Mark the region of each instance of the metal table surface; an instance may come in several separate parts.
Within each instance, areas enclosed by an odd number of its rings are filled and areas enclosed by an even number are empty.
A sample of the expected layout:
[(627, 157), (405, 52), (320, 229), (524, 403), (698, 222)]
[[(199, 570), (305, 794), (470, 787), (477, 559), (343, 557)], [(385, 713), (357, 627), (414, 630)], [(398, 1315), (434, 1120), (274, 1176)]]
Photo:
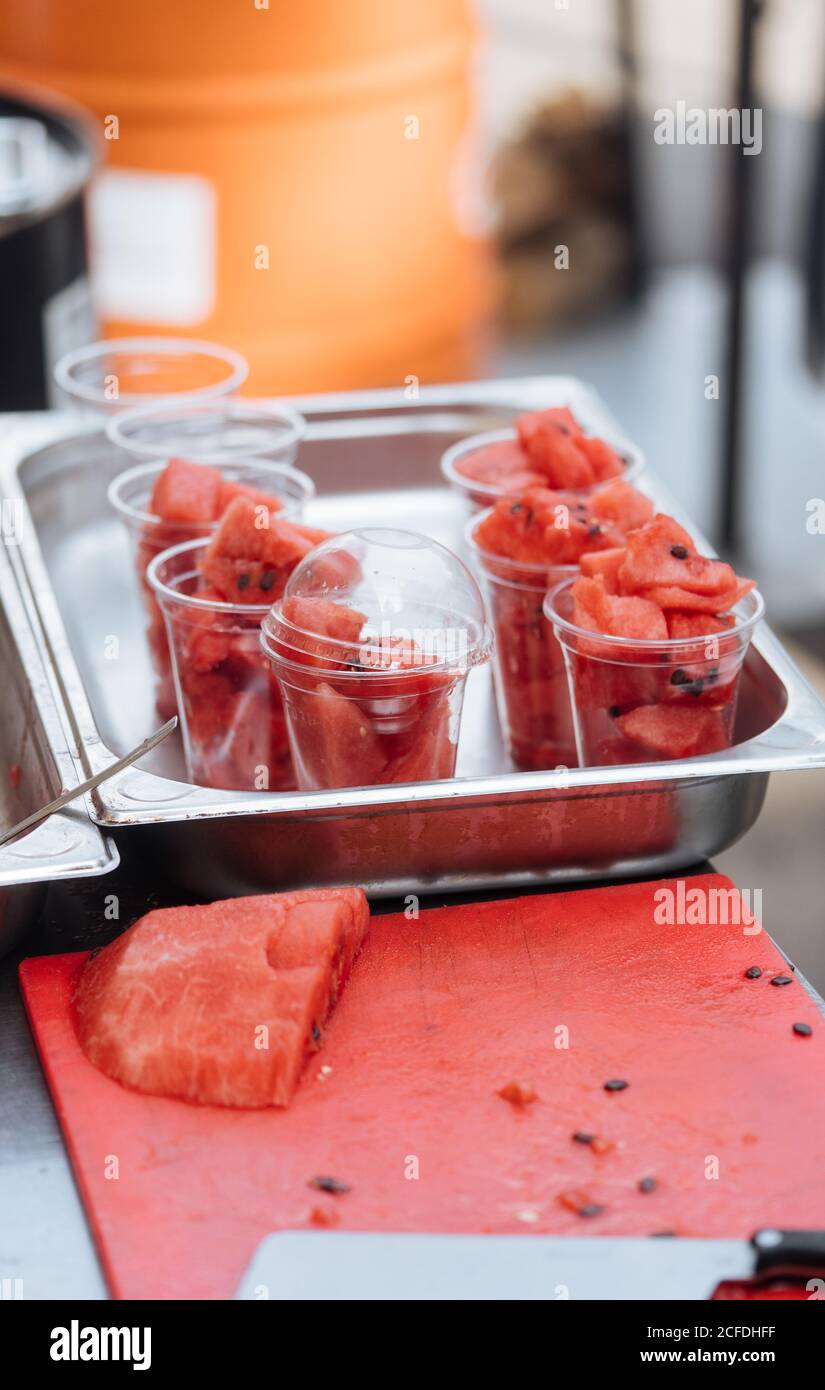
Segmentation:
[[(106, 1299), (107, 1292), (47, 1087), (29, 1029), (17, 981), (17, 965), (24, 956), (86, 949), (106, 943), (125, 925), (150, 908), (178, 903), (181, 897), (158, 882), (155, 868), (139, 857), (126, 836), (120, 837), (121, 867), (103, 879), (53, 885), (41, 917), (21, 950), (0, 961), (0, 1281), (11, 1280), (4, 1295), (33, 1299)], [(519, 896), (544, 889), (520, 889), (513, 892), (457, 895), (422, 899), (422, 907), (494, 897)], [(118, 898), (120, 921), (114, 923), (103, 918), (104, 901), (113, 894)], [(825, 1016), (825, 1003), (797, 971), (797, 975)], [(379, 912), (398, 910), (399, 903), (385, 900), (372, 906)], [(714, 871), (705, 863), (685, 872), (682, 877)], [(148, 893), (147, 880), (155, 886)]]

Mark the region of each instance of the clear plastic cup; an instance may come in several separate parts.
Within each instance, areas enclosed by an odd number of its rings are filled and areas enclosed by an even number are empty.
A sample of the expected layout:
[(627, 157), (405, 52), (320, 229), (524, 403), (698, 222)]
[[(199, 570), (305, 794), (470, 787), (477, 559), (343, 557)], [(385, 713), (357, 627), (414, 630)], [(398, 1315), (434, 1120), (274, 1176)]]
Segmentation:
[[(525, 454), (522, 468), (514, 471), (512, 484), (503, 485), (487, 480), (472, 479), (461, 470), (461, 465), (474, 453), (492, 446), (517, 466), (518, 435), (514, 427), (477, 434), (459, 441), (446, 450), (441, 459), (442, 474), (452, 489), (461, 497), (466, 514), (471, 515), (490, 507), (501, 497), (524, 489), (529, 486), (549, 486), (546, 478), (533, 468)], [(625, 470), (619, 480), (633, 483), (643, 470), (645, 461), (642, 453), (626, 441), (609, 441), (625, 463)], [(611, 479), (583, 489), (563, 489), (584, 496), (597, 492), (616, 480)]]
[(349, 532), (326, 541), (305, 558), (289, 578), (282, 599), (273, 606), (262, 624), (262, 645), (281, 687), (298, 786), (306, 790), (444, 779), (454, 775), (465, 686), (470, 669), (489, 658), (492, 641), (478, 584), (460, 560), (449, 550), (424, 536), (399, 530), (378, 528)]
[(154, 557), (146, 576), (165, 624), (189, 777), (196, 785), (235, 790), (284, 790), (295, 786), (280, 690), (260, 646), (260, 625), (268, 607), (219, 602), (198, 594), (201, 581), (197, 562), (209, 541), (197, 540), (177, 545)]
[(304, 417), (285, 404), (266, 406), (232, 399), (189, 402), (157, 402), (122, 411), (109, 420), (105, 431), (111, 442), (137, 460), (156, 461), (179, 457), (220, 467), (226, 462), (246, 458), (266, 459), (273, 462), (291, 465), (306, 428)]
[(240, 354), (226, 347), (197, 339), (157, 337), (136, 337), (99, 341), (71, 351), (60, 358), (54, 368), (54, 380), (70, 405), (106, 416), (139, 404), (159, 399), (193, 400), (232, 395), (243, 383), (248, 375), (248, 364)]
[(704, 755), (732, 746), (741, 671), (754, 627), (764, 613), (764, 602), (756, 590), (748, 594), (733, 608), (731, 628), (685, 639), (645, 640), (596, 633), (573, 624), (572, 579), (564, 580), (546, 596), (544, 610), (564, 651), (580, 765), (593, 766), (645, 763)]
[(495, 635), (494, 674), (499, 719), (511, 759), (519, 769), (529, 771), (578, 765), (571, 705), (563, 651), (542, 606), (548, 589), (578, 573), (578, 567), (527, 564), (495, 555), (483, 549), (475, 540), (476, 529), (489, 513), (472, 516), (464, 534), (475, 567), (480, 576)]
[[(176, 711), (176, 700), (164, 622), (153, 591), (146, 577), (147, 567), (153, 558), (169, 548), (190, 540), (207, 539), (219, 523), (168, 522), (148, 510), (153, 487), (166, 462), (142, 463), (126, 470), (113, 480), (108, 489), (109, 502), (121, 517), (129, 537), (137, 578), (147, 615), (147, 637), (156, 680), (156, 703), (159, 714), (166, 719)], [(220, 471), (225, 480), (251, 488), (273, 497), (279, 505), (278, 515), (300, 521), (306, 503), (314, 496), (314, 484), (308, 476), (295, 468), (261, 459), (227, 461), (221, 464)]]

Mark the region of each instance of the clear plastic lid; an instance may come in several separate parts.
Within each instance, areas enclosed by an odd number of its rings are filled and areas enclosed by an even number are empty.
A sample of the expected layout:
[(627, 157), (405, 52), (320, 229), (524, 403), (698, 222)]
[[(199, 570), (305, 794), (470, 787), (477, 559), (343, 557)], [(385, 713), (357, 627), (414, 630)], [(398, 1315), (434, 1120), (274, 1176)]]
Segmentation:
[(271, 657), (305, 664), (310, 651), (313, 665), (326, 665), (361, 677), (411, 674), (423, 668), (463, 672), (489, 658), (493, 641), (479, 587), (464, 563), (446, 547), (420, 534), (389, 528), (369, 528), (338, 534), (314, 549), (297, 567), (287, 582), (282, 599), (273, 606), (263, 624), (262, 644)]

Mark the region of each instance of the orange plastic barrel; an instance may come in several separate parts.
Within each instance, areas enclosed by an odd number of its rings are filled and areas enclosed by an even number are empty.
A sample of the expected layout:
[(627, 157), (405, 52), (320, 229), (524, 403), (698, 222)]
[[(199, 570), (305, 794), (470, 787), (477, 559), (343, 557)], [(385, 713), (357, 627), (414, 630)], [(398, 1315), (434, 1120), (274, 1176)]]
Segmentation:
[(487, 307), (489, 282), (484, 243), (474, 218), (473, 27), (465, 0), (173, 0), (0, 0), (0, 75), (52, 87), (90, 109), (101, 122), (109, 165), (92, 197), (93, 252), (97, 259), (100, 312), (108, 334), (186, 333), (227, 343), (247, 356), (252, 368), (246, 390), (260, 393), (332, 389), (447, 375), (469, 367), (465, 352)]

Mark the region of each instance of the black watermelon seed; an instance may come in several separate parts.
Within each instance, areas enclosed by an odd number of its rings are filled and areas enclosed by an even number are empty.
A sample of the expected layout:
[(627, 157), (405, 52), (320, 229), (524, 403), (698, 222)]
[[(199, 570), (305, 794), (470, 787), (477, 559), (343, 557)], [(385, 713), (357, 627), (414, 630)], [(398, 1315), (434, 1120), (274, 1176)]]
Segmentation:
[(564, 424), (560, 422), (556, 422), (555, 427), (560, 434), (567, 436), (569, 436), (571, 432), (569, 428)]
[(781, 975), (777, 975), (771, 978), (771, 984), (775, 986), (783, 986), (788, 985), (793, 982), (790, 976)]
[(522, 502), (516, 502), (511, 506), (510, 510), (512, 515), (517, 515), (521, 511), (522, 507)]
[(239, 574), (237, 581), (237, 586), (239, 590), (243, 591), (249, 586), (250, 580), (250, 576), (247, 574)]
[(588, 535), (592, 537), (596, 537), (602, 534), (602, 528), (600, 524), (596, 523), (592, 523), (588, 528)]
[(803, 1022), (795, 1022), (793, 1025), (793, 1032), (799, 1036), (807, 1037), (812, 1035), (812, 1030), (811, 1026)]
[(526, 519), (526, 523), (529, 527), (531, 525), (534, 519), (534, 512), (532, 508), (529, 508), (527, 514)]
[(617, 1092), (628, 1088), (629, 1082), (623, 1079), (610, 1079), (604, 1083), (603, 1089), (609, 1092)]
[(350, 1188), (348, 1184), (329, 1176), (314, 1176), (309, 1180), (307, 1185), (325, 1192), (337, 1195), (341, 1195), (349, 1192)]
[(615, 719), (620, 716), (621, 712), (621, 707), (614, 705), (609, 708), (608, 713), (610, 718)]
[(708, 682), (712, 684), (717, 682), (719, 675), (719, 669), (715, 667), (708, 672), (707, 678)]
[(313, 1041), (318, 1042), (321, 1038), (321, 1031), (317, 1024), (318, 1023), (313, 1023), (312, 1031), (312, 1035)]
[(578, 1215), (582, 1217), (594, 1217), (603, 1213), (604, 1207), (597, 1203), (588, 1203), (578, 1209)]
[(265, 572), (261, 577), (259, 583), (259, 588), (264, 591), (270, 590), (273, 586), (277, 577), (277, 571), (271, 570)]
[(691, 679), (687, 672), (682, 668), (678, 668), (672, 672), (670, 679), (670, 683), (677, 686), (687, 684), (689, 684)]
[(675, 544), (670, 547), (670, 552), (673, 557), (682, 560), (688, 559), (689, 551), (683, 544)]
[(697, 696), (701, 695), (703, 688), (703, 682), (701, 678), (699, 678), (690, 685), (689, 692), (692, 696)]
[(658, 1186), (657, 1181), (655, 1178), (648, 1176), (641, 1179), (638, 1184), (639, 1191), (643, 1193), (652, 1193)]
[(585, 1132), (578, 1131), (572, 1134), (572, 1139), (576, 1142), (585, 1145), (591, 1144), (595, 1136), (593, 1134)]
[(752, 979), (760, 978), (763, 972), (760, 967), (756, 966), (750, 967), (744, 972), (745, 978)]

